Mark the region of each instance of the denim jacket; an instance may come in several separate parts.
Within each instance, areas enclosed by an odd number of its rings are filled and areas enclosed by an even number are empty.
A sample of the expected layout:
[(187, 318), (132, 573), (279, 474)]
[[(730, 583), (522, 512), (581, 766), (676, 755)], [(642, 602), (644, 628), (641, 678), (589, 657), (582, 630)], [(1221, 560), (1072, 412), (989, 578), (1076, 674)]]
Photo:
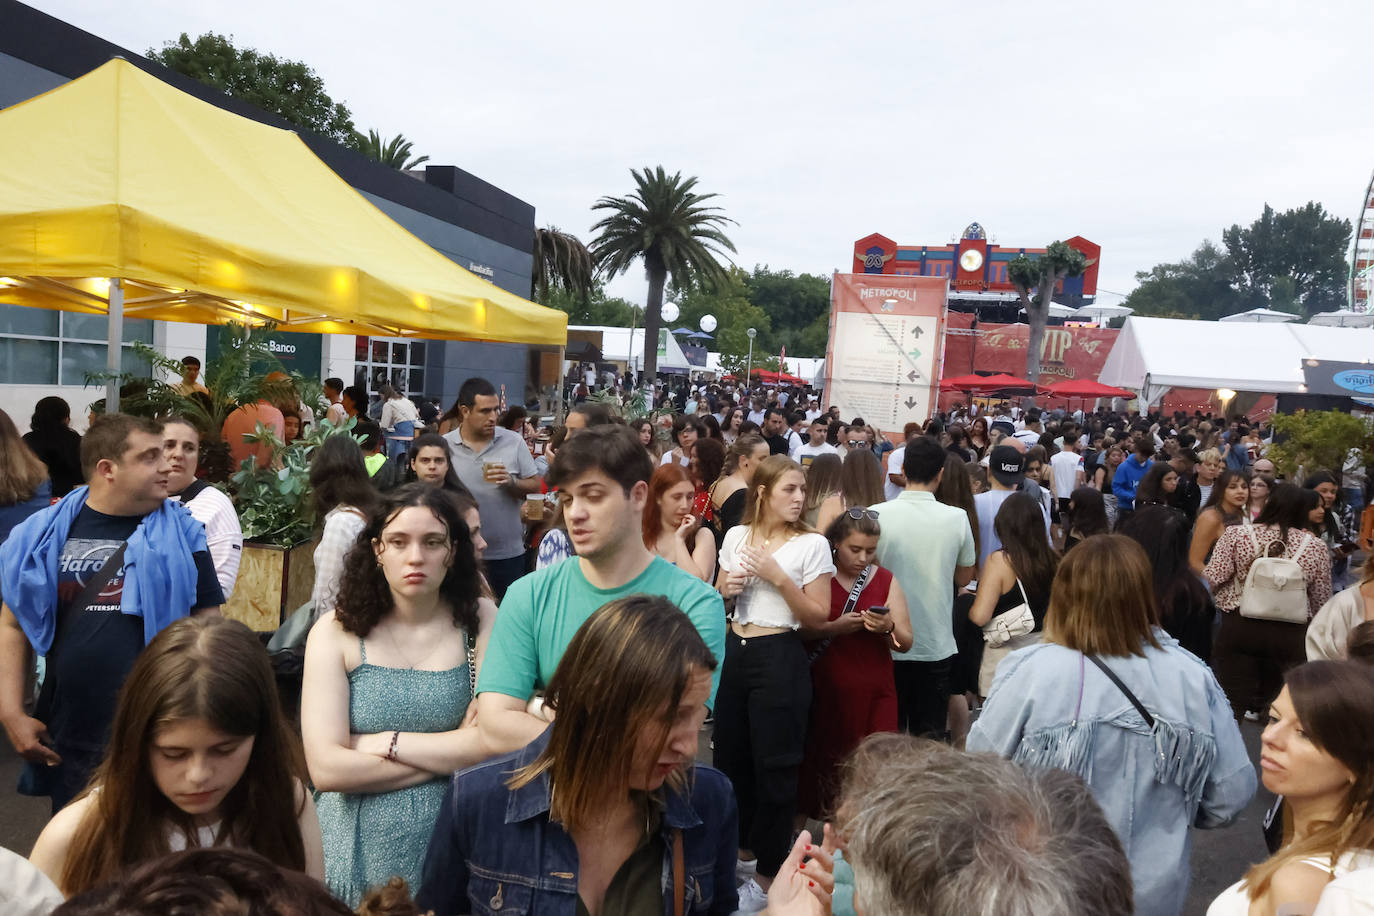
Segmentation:
[[(518, 789), (508, 789), (506, 782), (512, 772), (535, 760), (548, 743), (548, 731), (523, 749), (454, 774), (438, 817), (425, 859), (417, 902), (421, 911), (431, 910), (438, 916), (461, 914), (538, 914), (542, 916), (576, 916), (578, 855), (571, 835), (550, 819), (551, 785), (548, 773)], [(716, 769), (696, 765), (686, 797), (665, 787), (663, 814), (660, 821), (664, 850), (662, 877), (665, 916), (673, 913), (672, 850), (674, 828), (683, 832), (686, 913), (729, 915), (738, 905), (734, 874), (738, 841), (736, 804), (730, 782)]]
[(1244, 809), (1256, 790), (1256, 776), (1229, 704), (1209, 668), (1158, 627), (1153, 633), (1162, 648), (1143, 647), (1144, 656), (1101, 658), (1150, 712), (1156, 724), (1151, 729), (1122, 691), (1080, 653), (1050, 642), (1013, 652), (999, 665), (990, 695), (966, 742), (968, 751), (992, 751), (1026, 766), (1052, 766), (1081, 775), (1118, 835), (1131, 866), (1138, 915), (1178, 914), (1185, 901), (1190, 873), (1191, 827), (1212, 828), (1230, 824)]

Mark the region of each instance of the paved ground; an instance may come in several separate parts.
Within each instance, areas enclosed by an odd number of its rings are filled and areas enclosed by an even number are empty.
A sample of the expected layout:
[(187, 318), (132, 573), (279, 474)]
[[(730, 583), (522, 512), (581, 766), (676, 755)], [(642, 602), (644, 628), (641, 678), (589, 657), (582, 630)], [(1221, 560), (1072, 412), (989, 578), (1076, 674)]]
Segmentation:
[[(1204, 916), (1207, 906), (1216, 894), (1239, 878), (1249, 864), (1263, 858), (1266, 854), (1260, 827), (1263, 815), (1272, 799), (1261, 787), (1256, 799), (1236, 824), (1222, 830), (1194, 832), (1191, 891), (1184, 912), (1185, 916)], [(19, 796), (13, 791), (21, 763), (6, 741), (0, 738), (0, 845), (27, 854), (48, 817), (49, 807), (47, 799), (36, 799)], [(1244, 723), (1243, 732), (1253, 760), (1258, 758), (1259, 725), (1255, 723)], [(703, 733), (700, 758), (709, 762), (708, 733)]]

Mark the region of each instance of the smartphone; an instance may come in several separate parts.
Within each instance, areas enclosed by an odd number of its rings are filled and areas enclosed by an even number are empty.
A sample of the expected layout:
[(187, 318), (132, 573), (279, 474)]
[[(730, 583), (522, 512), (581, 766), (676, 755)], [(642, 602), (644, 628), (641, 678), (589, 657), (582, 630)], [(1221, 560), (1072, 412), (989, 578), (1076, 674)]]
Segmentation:
[(866, 609), (871, 613), (878, 615), (887, 615), (890, 609), (886, 606), (873, 606)]

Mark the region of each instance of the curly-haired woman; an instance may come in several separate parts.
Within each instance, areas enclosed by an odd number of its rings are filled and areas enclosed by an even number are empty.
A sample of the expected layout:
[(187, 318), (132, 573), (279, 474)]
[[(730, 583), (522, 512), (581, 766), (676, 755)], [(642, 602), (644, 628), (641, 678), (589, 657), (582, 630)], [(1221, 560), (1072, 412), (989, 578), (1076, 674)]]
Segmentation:
[(318, 792), (318, 812), (324, 839), (326, 884), (353, 907), (368, 889), (399, 875), (416, 886), (424, 851), (451, 773), (484, 758), (477, 730), (463, 727), (472, 696), (471, 688), (496, 608), (479, 597), (480, 581), (468, 529), (451, 495), (421, 483), (398, 489), (372, 515), (348, 558), (337, 608), (314, 625), (307, 645), (302, 700), (302, 732), (310, 774)]

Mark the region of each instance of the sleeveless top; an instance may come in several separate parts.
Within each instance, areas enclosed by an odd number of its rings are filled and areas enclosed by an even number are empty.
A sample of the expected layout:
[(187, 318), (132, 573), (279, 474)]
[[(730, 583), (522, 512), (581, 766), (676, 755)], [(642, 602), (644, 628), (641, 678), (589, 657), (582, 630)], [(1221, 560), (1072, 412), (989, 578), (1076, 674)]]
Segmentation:
[[(1302, 863), (1327, 872), (1333, 880), (1358, 869), (1374, 867), (1374, 850), (1355, 850), (1346, 853), (1333, 864), (1328, 857), (1310, 857), (1303, 859)], [(1206, 916), (1248, 916), (1250, 904), (1249, 894), (1241, 887), (1242, 882), (1239, 881), (1229, 887), (1216, 897), (1206, 911)]]
[[(447, 777), (436, 775), (432, 780), (409, 788), (377, 793), (316, 793), (317, 813), (324, 844), (325, 884), (350, 907), (356, 907), (369, 888), (386, 882), (393, 874), (403, 877), (412, 888), (418, 888), (425, 851), (447, 789)], [(455, 730), (461, 725), (472, 696), (467, 662), (441, 671), (381, 667), (367, 662), (364, 640), (359, 640), (362, 662), (347, 674), (350, 689), (349, 704), (350, 733), (369, 734), (393, 731), (434, 733)]]

